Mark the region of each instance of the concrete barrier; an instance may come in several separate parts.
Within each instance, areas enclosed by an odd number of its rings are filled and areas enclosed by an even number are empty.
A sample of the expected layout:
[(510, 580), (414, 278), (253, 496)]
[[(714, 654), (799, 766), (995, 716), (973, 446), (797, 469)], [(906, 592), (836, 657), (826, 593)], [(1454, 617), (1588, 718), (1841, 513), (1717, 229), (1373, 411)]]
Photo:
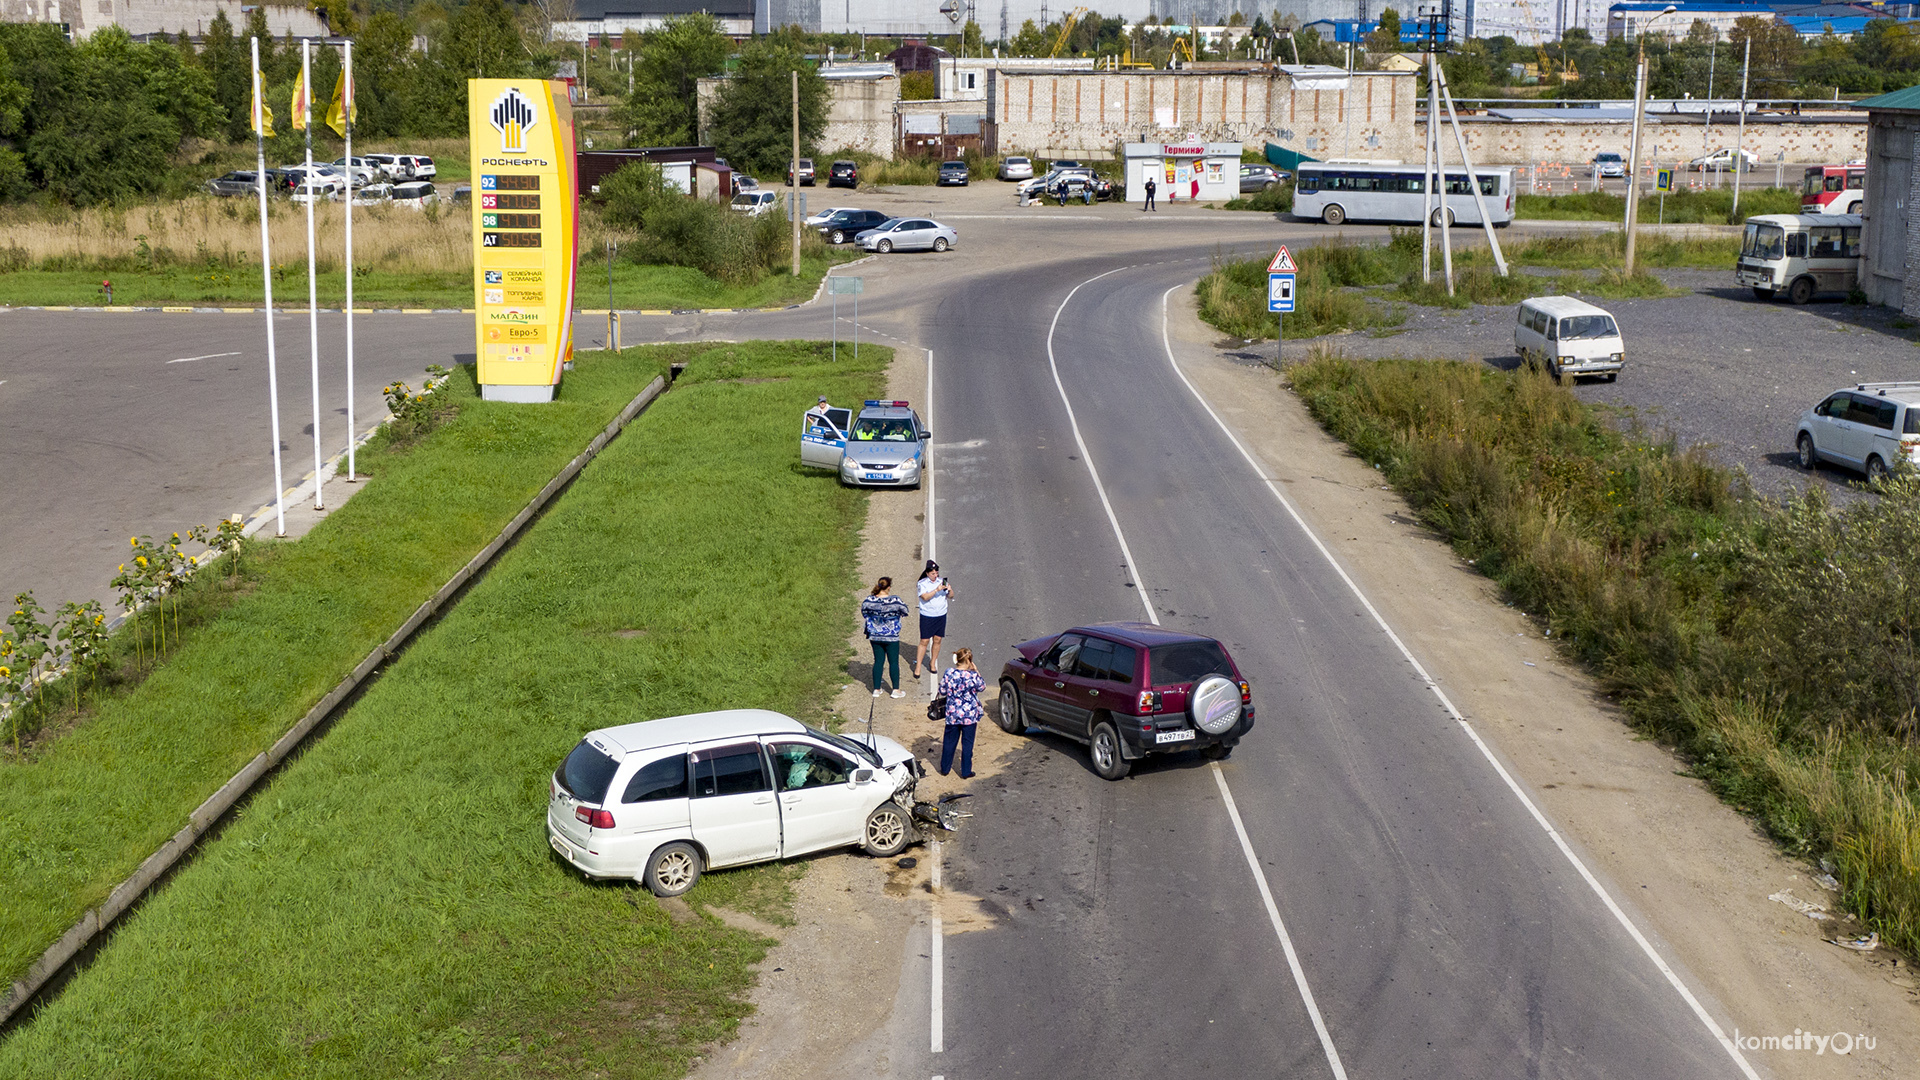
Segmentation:
[(657, 376), (496, 535), (490, 542), (368, 656), (267, 750), (257, 755), (189, 815), (188, 823), (155, 851), (98, 906), (88, 910), (13, 983), (0, 1007), (0, 1024), (6, 1024), (48, 982), (126, 912), (157, 881), (176, 865), (214, 824), (282, 761), (375, 671), (402, 648), (408, 639), (487, 565), (622, 429), (666, 389), (667, 379)]

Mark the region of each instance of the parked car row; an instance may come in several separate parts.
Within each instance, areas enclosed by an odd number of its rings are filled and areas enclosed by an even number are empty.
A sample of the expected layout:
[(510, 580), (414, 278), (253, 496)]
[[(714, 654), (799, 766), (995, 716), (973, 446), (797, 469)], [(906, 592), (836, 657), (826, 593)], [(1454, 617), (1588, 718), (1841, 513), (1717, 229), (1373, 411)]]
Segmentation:
[[(266, 170), (270, 192), (295, 196), (297, 201), (340, 197), (351, 189), (379, 183), (430, 180), (438, 174), (433, 158), (422, 155), (374, 154), (309, 165), (301, 163)], [(245, 196), (256, 192), (257, 170), (237, 170), (208, 181), (207, 188), (213, 194), (225, 197)]]

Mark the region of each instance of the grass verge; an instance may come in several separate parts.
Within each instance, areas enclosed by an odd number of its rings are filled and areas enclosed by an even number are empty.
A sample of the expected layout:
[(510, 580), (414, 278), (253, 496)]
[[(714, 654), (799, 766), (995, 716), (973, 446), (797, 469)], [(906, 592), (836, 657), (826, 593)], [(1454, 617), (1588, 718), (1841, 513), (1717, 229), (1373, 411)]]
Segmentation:
[[(1418, 229), (1395, 229), (1385, 245), (1349, 243), (1342, 237), (1295, 252), (1300, 269), (1296, 285), (1296, 312), (1286, 317), (1289, 338), (1308, 338), (1341, 331), (1376, 331), (1404, 324), (1405, 314), (1399, 302), (1461, 309), (1475, 304), (1506, 305), (1537, 295), (1586, 293), (1606, 300), (1680, 295), (1643, 267), (1686, 268), (1731, 266), (1736, 256), (1738, 238), (1682, 239), (1642, 236), (1635, 256), (1643, 268), (1630, 277), (1619, 273), (1625, 241), (1618, 233), (1596, 233), (1526, 239), (1501, 245), (1509, 268), (1536, 267), (1565, 271), (1596, 270), (1591, 277), (1583, 273), (1499, 275), (1488, 248), (1471, 241), (1479, 232), (1455, 232), (1455, 292), (1447, 293), (1438, 251), (1432, 256), (1433, 281), (1421, 281), (1421, 235)], [(1276, 318), (1266, 311), (1267, 274), (1263, 260), (1219, 261), (1197, 287), (1201, 317), (1218, 330), (1245, 339), (1273, 338), (1276, 332)]]
[[(842, 247), (824, 255), (804, 256), (799, 278), (780, 269), (753, 285), (731, 286), (686, 267), (642, 266), (616, 259), (612, 276), (613, 307), (627, 309), (764, 307), (797, 303), (810, 299), (830, 267), (857, 258), (860, 252)], [(264, 296), (260, 270), (258, 266), (200, 270), (179, 266), (103, 275), (113, 282), (114, 306), (260, 305)], [(355, 307), (471, 308), (475, 301), (472, 271), (400, 272), (368, 270), (356, 275)], [(97, 306), (105, 304), (100, 271), (20, 270), (0, 274), (0, 306)], [(606, 264), (586, 261), (579, 273), (575, 300), (581, 309), (606, 306), (608, 282)], [(305, 307), (307, 296), (305, 266), (290, 264), (276, 269), (275, 298), (276, 307)], [(337, 270), (318, 274), (317, 293), (321, 306), (338, 308), (345, 303), (345, 274)]]
[(1289, 371), (1293, 386), (1319, 421), (1392, 480), (1421, 514), (1595, 673), (1638, 726), (1673, 742), (1722, 798), (1756, 817), (1789, 851), (1832, 861), (1848, 908), (1900, 949), (1920, 949), (1920, 659), (1908, 646), (1920, 602), (1920, 477), (1905, 475), (1880, 486), (1880, 495), (1836, 512), (1817, 489), (1782, 504), (1752, 498), (1739, 475), (1714, 467), (1702, 452), (1620, 429), (1545, 375), (1439, 361), (1354, 361), (1324, 353)]
[(630, 398), (634, 379), (653, 375), (652, 358), (636, 355), (589, 365), (571, 374), (554, 406), (535, 409), (477, 400), (470, 367), (455, 373), (446, 390), (461, 406), (457, 417), (423, 440), (421, 451), (381, 459), (368, 485), (299, 542), (261, 545), (269, 552), (250, 591), (187, 632), (176, 651), (133, 690), (97, 699), (83, 723), (21, 760), (0, 764), (0, 977), (10, 980), (184, 823), (192, 809), (285, 731), (492, 537)]
[[(1731, 188), (1683, 189), (1667, 194), (1663, 209), (1661, 196), (1642, 194), (1639, 213), (1641, 224), (1735, 224)], [(1556, 195), (1519, 194), (1513, 216), (1520, 220), (1554, 220), (1623, 221), (1626, 196), (1599, 192)], [(1764, 214), (1799, 214), (1801, 193), (1795, 188), (1773, 187), (1741, 191), (1740, 218)]]
[[(588, 728), (712, 708), (758, 706), (817, 716), (839, 682), (865, 496), (796, 464), (792, 419), (819, 394), (850, 401), (879, 394), (890, 349), (862, 350), (862, 365), (829, 364), (821, 345), (753, 343), (741, 346), (672, 346), (580, 363), (629, 395), (660, 363), (691, 361), (679, 384), (604, 453), (443, 620), (426, 631), (321, 741), (285, 770), (195, 862), (147, 904), (64, 994), (0, 1048), (0, 1073), (14, 1077), (192, 1075), (681, 1076), (694, 1054), (732, 1032), (765, 941), (704, 915), (678, 925), (644, 892), (584, 882), (553, 858), (542, 831), (548, 772)], [(708, 874), (688, 899), (784, 921), (796, 867), (778, 865)]]

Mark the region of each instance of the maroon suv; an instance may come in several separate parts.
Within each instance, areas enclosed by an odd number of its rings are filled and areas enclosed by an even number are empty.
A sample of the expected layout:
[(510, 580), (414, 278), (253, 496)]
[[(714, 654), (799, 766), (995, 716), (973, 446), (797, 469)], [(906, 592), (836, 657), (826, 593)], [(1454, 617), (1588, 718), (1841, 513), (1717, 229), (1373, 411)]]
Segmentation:
[(1131, 762), (1149, 754), (1200, 748), (1205, 757), (1223, 759), (1255, 723), (1249, 687), (1220, 641), (1137, 622), (1084, 626), (1017, 645), (1019, 656), (1002, 667), (997, 721), (1007, 732), (1021, 733), (1030, 725), (1052, 730), (1087, 744), (1095, 772), (1107, 780), (1120, 780), (1130, 771)]

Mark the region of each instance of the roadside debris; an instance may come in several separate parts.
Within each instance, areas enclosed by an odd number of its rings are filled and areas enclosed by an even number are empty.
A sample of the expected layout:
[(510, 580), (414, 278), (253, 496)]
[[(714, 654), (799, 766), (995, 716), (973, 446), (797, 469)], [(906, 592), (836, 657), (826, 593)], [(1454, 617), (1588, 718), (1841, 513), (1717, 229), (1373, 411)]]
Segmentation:
[(1879, 941), (1877, 932), (1872, 932), (1865, 936), (1847, 939), (1827, 939), (1830, 943), (1845, 949), (1861, 952), (1873, 951), (1878, 948)]
[(1770, 900), (1781, 903), (1811, 919), (1820, 920), (1830, 920), (1834, 917), (1824, 908), (1799, 899), (1790, 892), (1784, 890), (1768, 896)]

